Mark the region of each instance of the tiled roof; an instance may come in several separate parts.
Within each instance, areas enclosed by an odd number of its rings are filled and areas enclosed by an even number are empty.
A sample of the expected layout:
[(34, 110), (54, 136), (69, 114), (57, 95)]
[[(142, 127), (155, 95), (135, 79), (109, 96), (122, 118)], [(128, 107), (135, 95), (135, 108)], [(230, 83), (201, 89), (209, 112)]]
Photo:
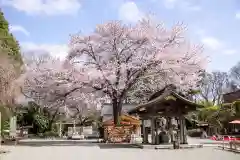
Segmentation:
[(223, 93), (223, 97), (224, 103), (232, 103), (232, 102), (237, 100), (240, 99), (240, 90), (238, 90), (236, 91), (224, 94)]

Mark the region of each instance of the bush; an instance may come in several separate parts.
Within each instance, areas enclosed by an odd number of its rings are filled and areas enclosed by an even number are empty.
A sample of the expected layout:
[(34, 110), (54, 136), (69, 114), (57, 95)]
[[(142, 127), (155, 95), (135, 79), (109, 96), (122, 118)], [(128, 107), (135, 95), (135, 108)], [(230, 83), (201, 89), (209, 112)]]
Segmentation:
[(44, 133), (41, 135), (45, 138), (47, 138), (58, 137), (58, 133), (53, 131), (49, 131)]

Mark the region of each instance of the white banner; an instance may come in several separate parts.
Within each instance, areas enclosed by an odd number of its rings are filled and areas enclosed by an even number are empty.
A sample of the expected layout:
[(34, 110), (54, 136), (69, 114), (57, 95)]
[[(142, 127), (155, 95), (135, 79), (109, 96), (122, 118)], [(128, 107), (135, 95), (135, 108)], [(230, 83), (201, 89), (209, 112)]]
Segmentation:
[(86, 135), (92, 135), (93, 133), (93, 131), (92, 126), (85, 126), (87, 127), (83, 127), (83, 134)]

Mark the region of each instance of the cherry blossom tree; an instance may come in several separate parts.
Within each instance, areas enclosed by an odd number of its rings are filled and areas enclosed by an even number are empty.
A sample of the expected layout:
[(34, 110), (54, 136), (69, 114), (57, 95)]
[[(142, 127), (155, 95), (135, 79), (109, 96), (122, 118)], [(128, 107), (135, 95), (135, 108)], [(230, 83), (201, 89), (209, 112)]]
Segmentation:
[[(19, 80), (18, 79), (19, 83), (22, 83), (22, 92), (27, 98), (32, 99), (40, 106), (48, 109), (52, 114), (52, 118), (49, 124), (53, 123), (58, 114), (64, 112), (66, 116), (69, 115), (75, 115), (71, 118), (76, 118), (85, 117), (89, 115), (87, 111), (96, 109), (97, 101), (94, 97), (94, 95), (91, 91), (87, 92), (87, 88), (84, 86), (87, 81), (82, 73), (72, 67), (71, 65), (64, 62), (59, 59), (50, 56), (46, 54), (42, 55), (43, 56), (25, 59), (25, 72)], [(86, 108), (85, 104), (88, 104)], [(51, 125), (48, 127), (51, 128)]]
[(12, 108), (15, 103), (15, 100), (19, 93), (20, 93), (18, 89), (19, 87), (16, 82), (17, 77), (18, 79), (19, 74), (14, 63), (13, 59), (10, 58), (12, 57), (7, 56), (5, 52), (7, 51), (0, 47), (0, 105), (8, 106), (12, 106), (11, 107), (10, 109), (14, 109)]
[(97, 121), (99, 110), (96, 105), (89, 103), (78, 101), (71, 101), (71, 103), (67, 105), (66, 106), (62, 111), (66, 116), (66, 118), (69, 118), (77, 120), (76, 123), (80, 125), (81, 126), (86, 126), (93, 123), (95, 121)]
[(168, 84), (174, 84), (182, 90), (187, 90), (195, 87), (200, 78), (201, 71), (205, 69), (207, 61), (206, 57), (203, 56), (201, 46), (193, 45), (185, 38), (185, 27), (182, 25), (176, 25), (170, 29), (166, 29), (163, 24), (156, 23), (155, 21), (148, 19), (143, 19), (133, 26), (125, 25), (118, 21), (114, 21), (98, 25), (93, 33), (87, 36), (79, 34), (75, 34), (71, 36), (70, 47), (70, 51), (66, 62), (79, 71), (79, 75), (84, 76), (86, 81), (83, 81), (84, 85), (94, 90), (102, 93), (101, 96), (107, 96), (112, 103), (114, 119), (114, 123), (117, 124), (120, 116), (123, 102), (126, 97), (130, 92), (144, 91), (148, 89), (154, 90), (158, 87)]

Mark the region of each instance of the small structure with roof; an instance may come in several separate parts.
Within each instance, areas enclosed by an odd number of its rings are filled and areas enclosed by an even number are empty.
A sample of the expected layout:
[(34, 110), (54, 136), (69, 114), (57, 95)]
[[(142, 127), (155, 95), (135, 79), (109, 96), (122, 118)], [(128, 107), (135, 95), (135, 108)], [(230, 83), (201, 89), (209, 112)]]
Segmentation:
[(223, 102), (225, 107), (230, 107), (232, 108), (233, 106), (236, 107), (236, 112), (239, 113), (230, 119), (232, 120), (228, 123), (232, 124), (228, 127), (228, 131), (232, 134), (240, 134), (240, 117), (239, 119), (240, 107), (239, 103), (240, 101), (240, 89), (239, 89), (235, 90), (235, 91), (223, 94)]
[[(143, 135), (144, 143), (148, 143), (148, 136), (146, 132), (146, 127), (144, 121), (149, 120), (150, 120), (151, 136), (151, 144), (159, 144), (159, 140), (158, 131), (160, 128), (159, 123), (162, 123), (159, 121), (160, 117), (165, 117), (167, 120), (167, 127), (171, 134), (171, 138), (170, 138), (172, 142), (179, 138), (180, 136), (180, 142), (181, 144), (185, 144), (187, 143), (186, 134), (185, 116), (188, 112), (195, 111), (198, 107), (202, 107), (202, 106), (193, 102), (189, 100), (182, 94), (177, 92), (176, 87), (173, 85), (169, 85), (164, 88), (158, 92), (157, 92), (150, 97), (148, 102), (137, 106), (136, 108), (131, 109), (131, 110), (127, 112), (131, 115), (135, 115), (139, 116), (142, 121), (143, 127)], [(173, 134), (175, 130), (178, 133)], [(172, 136), (176, 134), (176, 137)]]

